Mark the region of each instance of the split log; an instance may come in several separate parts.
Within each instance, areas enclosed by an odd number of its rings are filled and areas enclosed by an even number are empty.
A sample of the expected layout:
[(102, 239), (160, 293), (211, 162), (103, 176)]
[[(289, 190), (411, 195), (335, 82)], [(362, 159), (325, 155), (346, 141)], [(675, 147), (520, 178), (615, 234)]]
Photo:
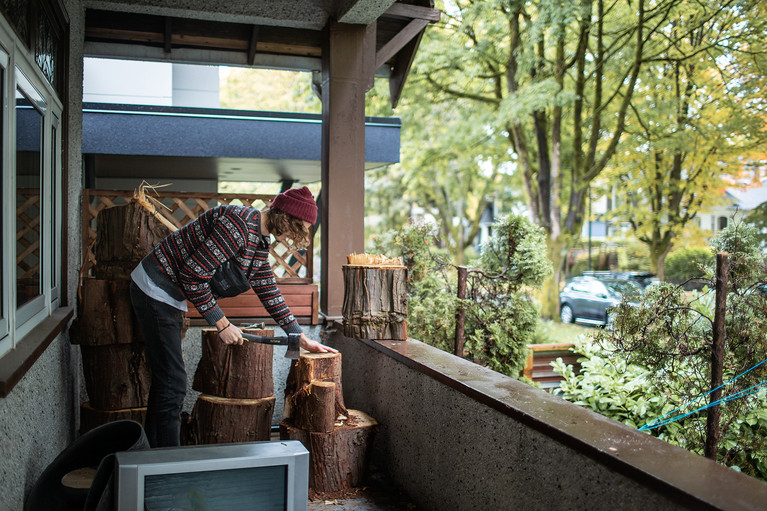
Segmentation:
[(83, 371), (86, 389), (90, 400), (90, 405), (94, 408), (102, 410), (118, 410), (128, 408), (137, 408), (146, 406), (151, 377), (150, 369), (145, 356), (144, 345), (139, 343), (115, 344), (103, 346), (90, 346), (84, 345), (80, 347), (83, 361)]
[(367, 339), (407, 340), (407, 268), (388, 266), (382, 267), (345, 265), (342, 267), (344, 280), (344, 300), (342, 310), (344, 321), (344, 334), (349, 338)]
[(284, 418), (292, 418), (297, 396), (308, 392), (305, 388), (312, 384), (320, 382), (329, 382), (335, 384), (335, 398), (332, 403), (334, 408), (334, 418), (347, 413), (343, 398), (341, 379), (342, 373), (342, 362), (341, 353), (314, 353), (302, 352), (299, 359), (294, 361), (291, 365), (286, 383), (285, 394)]
[(126, 419), (135, 421), (144, 424), (146, 413), (146, 407), (118, 409), (119, 410), (101, 410), (92, 407), (89, 402), (81, 403), (80, 410), (80, 436), (90, 430), (107, 423)]
[[(193, 379), (193, 389), (208, 395), (230, 398), (245, 399), (255, 399), (273, 396), (274, 392), (273, 375), (273, 347), (270, 345), (246, 342), (242, 345), (227, 345), (219, 340), (215, 329), (203, 329), (202, 334), (202, 356)], [(274, 336), (274, 330), (244, 329), (244, 332), (265, 336)]]
[(349, 410), (348, 419), (328, 433), (311, 432), (296, 427), (291, 419), (285, 419), (280, 422), (280, 440), (300, 440), (310, 453), (310, 470), (309, 485), (315, 492), (331, 492), (345, 490), (358, 486), (363, 479), (366, 464), (372, 442), (372, 437), (378, 427), (378, 423), (365, 413), (355, 410)]
[(274, 396), (257, 399), (231, 399), (201, 394), (196, 401), (192, 414), (191, 435), (196, 445), (205, 444), (261, 441), (269, 441), (271, 432), (271, 424), (275, 401)]
[(135, 342), (144, 342), (132, 307), (129, 288), (130, 280), (107, 280), (88, 278), (82, 282), (82, 298), (79, 303), (78, 316), (71, 330), (71, 343), (93, 346), (115, 344), (125, 344)]
[(336, 383), (320, 381), (316, 381), (306, 386), (293, 397), (295, 405), (294, 422), (297, 427), (312, 432), (329, 432), (333, 430), (337, 415), (335, 411), (336, 389)]
[(169, 229), (155, 218), (149, 211), (136, 202), (132, 202), (128, 204), (113, 207), (102, 210), (96, 218), (97, 226), (97, 234), (93, 249), (96, 262), (92, 270), (95, 277), (102, 279), (130, 279), (130, 274), (139, 262), (161, 241), (170, 233)]

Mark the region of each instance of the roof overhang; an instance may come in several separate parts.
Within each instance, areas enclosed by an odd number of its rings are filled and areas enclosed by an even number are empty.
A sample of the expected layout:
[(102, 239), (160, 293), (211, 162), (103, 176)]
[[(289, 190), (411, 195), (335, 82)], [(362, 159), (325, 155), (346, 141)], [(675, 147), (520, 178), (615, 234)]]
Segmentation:
[(84, 53), (89, 56), (270, 68), (320, 72), (322, 49), (325, 42), (324, 29), (331, 19), (344, 23), (376, 25), (376, 51), (372, 65), (375, 75), (389, 79), (392, 106), (397, 104), (425, 27), (439, 20), (441, 11), (433, 8), (433, 0), (411, 0), (407, 3), (390, 0), (297, 0), (249, 2), (235, 13), (233, 7), (213, 2), (203, 2), (195, 9), (197, 2), (189, 1), (187, 10), (137, 1), (120, 0), (109, 2), (86, 2), (85, 40)]
[[(321, 180), (321, 115), (309, 114), (111, 104), (84, 104), (83, 113), (83, 154), (88, 155), (96, 178), (189, 179), (256, 182), (295, 181), (309, 183)], [(399, 118), (368, 117), (365, 121), (365, 170), (399, 162), (401, 122)]]

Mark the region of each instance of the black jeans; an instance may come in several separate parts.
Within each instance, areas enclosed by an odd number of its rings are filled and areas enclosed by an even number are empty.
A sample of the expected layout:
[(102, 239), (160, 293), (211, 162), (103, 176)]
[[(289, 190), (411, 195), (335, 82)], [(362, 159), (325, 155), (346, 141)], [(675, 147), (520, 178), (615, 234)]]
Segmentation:
[(180, 414), (186, 392), (187, 379), (181, 347), (184, 312), (178, 309), (148, 296), (132, 282), (130, 287), (131, 299), (144, 339), (146, 354), (152, 373), (145, 424), (146, 433), (151, 447), (179, 446), (180, 442)]

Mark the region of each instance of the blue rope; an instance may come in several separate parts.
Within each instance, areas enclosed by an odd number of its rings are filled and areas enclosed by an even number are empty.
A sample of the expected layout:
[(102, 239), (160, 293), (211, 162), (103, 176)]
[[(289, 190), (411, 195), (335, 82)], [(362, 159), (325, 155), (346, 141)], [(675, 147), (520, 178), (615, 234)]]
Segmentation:
[[(712, 390), (695, 398), (692, 400), (639, 428), (639, 431), (645, 431), (655, 429), (679, 420), (711, 407), (742, 397), (745, 397), (758, 391), (760, 386), (767, 385), (767, 379), (758, 384), (716, 401), (708, 404), (685, 414), (674, 416), (674, 414), (695, 402), (732, 383), (749, 372), (766, 363), (766, 359)], [(670, 416), (670, 419), (662, 420)]]

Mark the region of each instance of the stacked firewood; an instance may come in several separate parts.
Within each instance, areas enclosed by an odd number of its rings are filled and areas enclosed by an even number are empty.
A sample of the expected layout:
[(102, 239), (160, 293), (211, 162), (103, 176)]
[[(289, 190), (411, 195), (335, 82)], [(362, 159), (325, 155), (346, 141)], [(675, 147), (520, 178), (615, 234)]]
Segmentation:
[(325, 493), (346, 490), (359, 486), (363, 478), (373, 435), (379, 424), (371, 417), (363, 412), (345, 408), (341, 380), (341, 353), (302, 353), (299, 360), (294, 361), (290, 369), (285, 391), (284, 419), (280, 423), (280, 439), (285, 440), (300, 440), (310, 453), (310, 488), (319, 493)]
[[(216, 329), (202, 329), (202, 356), (194, 376), (193, 389), (200, 392), (190, 417), (185, 420), (182, 441), (189, 445), (260, 441), (270, 440), (272, 418), (275, 402), (273, 378), (273, 349), (271, 345), (246, 342), (242, 345), (227, 345), (218, 340)], [(263, 336), (274, 336), (274, 330), (243, 329), (243, 332)]]

